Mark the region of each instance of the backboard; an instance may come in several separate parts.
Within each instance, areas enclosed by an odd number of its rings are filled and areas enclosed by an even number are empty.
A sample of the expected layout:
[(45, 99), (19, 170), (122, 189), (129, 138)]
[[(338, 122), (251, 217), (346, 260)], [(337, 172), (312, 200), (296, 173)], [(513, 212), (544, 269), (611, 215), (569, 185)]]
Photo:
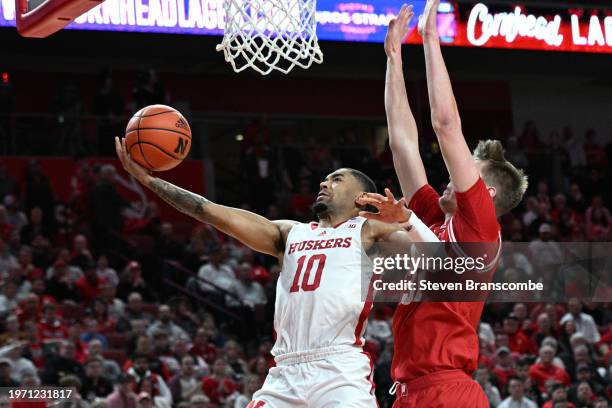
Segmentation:
[(16, 26), (19, 33), (25, 37), (44, 38), (58, 31), (85, 12), (103, 2), (105, 0), (16, 0)]

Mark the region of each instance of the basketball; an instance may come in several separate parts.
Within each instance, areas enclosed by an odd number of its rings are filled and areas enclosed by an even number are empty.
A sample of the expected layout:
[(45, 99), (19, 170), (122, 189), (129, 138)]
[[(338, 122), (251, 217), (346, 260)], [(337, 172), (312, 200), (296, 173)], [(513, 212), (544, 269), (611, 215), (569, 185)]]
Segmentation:
[(165, 171), (175, 167), (189, 154), (192, 136), (190, 127), (187, 121), (181, 113), (172, 107), (164, 105), (152, 105), (139, 110), (129, 121), (126, 130), (126, 149), (131, 158), (143, 167), (153, 171)]

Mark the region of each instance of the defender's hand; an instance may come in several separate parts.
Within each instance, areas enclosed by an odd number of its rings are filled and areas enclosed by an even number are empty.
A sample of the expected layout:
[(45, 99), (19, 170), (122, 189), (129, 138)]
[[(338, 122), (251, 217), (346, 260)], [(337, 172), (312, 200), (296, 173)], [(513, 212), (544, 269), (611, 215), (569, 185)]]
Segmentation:
[(401, 47), (408, 33), (408, 26), (414, 14), (412, 5), (407, 6), (403, 5), (398, 15), (389, 22), (384, 44), (384, 48), (386, 53), (389, 58), (401, 56)]
[(437, 12), (440, 0), (428, 0), (422, 15), (419, 16), (418, 27), (418, 31), (422, 38), (431, 37), (438, 37), (437, 26)]
[(396, 200), (394, 196), (388, 188), (385, 189), (386, 197), (376, 193), (364, 193), (355, 201), (359, 205), (373, 205), (380, 212), (376, 213), (361, 211), (359, 215), (369, 219), (373, 219), (384, 222), (391, 223), (397, 222), (399, 223), (403, 223), (409, 220), (411, 212), (406, 206), (405, 198), (401, 198), (400, 200)]
[(146, 169), (138, 164), (130, 158), (126, 148), (125, 142), (125, 138), (119, 139), (119, 137), (115, 137), (115, 142), (116, 152), (121, 162), (123, 167), (126, 171), (137, 179), (142, 183), (149, 177), (151, 173)]

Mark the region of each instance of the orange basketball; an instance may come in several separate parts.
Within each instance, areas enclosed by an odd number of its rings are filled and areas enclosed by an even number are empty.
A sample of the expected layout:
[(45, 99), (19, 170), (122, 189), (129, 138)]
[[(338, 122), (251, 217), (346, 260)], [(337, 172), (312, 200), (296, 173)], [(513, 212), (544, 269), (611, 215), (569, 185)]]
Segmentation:
[(190, 150), (192, 138), (190, 126), (182, 114), (172, 107), (164, 105), (152, 105), (139, 110), (129, 121), (126, 130), (126, 149), (132, 159), (142, 166), (152, 171), (163, 171), (171, 169), (178, 165), (188, 154)]

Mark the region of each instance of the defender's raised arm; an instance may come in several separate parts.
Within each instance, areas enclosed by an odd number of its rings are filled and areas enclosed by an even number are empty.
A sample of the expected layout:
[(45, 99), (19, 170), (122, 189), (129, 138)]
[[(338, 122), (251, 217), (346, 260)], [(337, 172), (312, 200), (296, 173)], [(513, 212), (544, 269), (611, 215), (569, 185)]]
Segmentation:
[(401, 48), (408, 31), (408, 25), (413, 16), (412, 6), (403, 6), (397, 17), (390, 21), (385, 41), (385, 50), (387, 57), (387, 65), (385, 89), (385, 104), (389, 134), (389, 141), (393, 156), (394, 165), (404, 196), (408, 199), (421, 187), (427, 183), (426, 173), (420, 156), (418, 140), (418, 129), (409, 104), (404, 80)]
[(432, 123), (433, 128), (437, 136), (443, 158), (456, 191), (463, 192), (469, 189), (479, 179), (479, 173), (462, 132), (460, 118), (447, 69), (441, 51), (437, 28), (437, 10), (440, 0), (428, 0), (423, 15), (419, 16), (418, 30), (423, 39), (425, 56), (427, 81)]
[(277, 257), (282, 257), (286, 238), (289, 231), (295, 222), (286, 220), (276, 221), (271, 221), (257, 214), (247, 211), (216, 204), (199, 195), (190, 192), (154, 176), (129, 158), (125, 148), (125, 140), (120, 140), (116, 138), (115, 142), (117, 154), (125, 170), (169, 204), (181, 212), (194, 218), (201, 222), (210, 224), (219, 230), (237, 239), (254, 250)]

